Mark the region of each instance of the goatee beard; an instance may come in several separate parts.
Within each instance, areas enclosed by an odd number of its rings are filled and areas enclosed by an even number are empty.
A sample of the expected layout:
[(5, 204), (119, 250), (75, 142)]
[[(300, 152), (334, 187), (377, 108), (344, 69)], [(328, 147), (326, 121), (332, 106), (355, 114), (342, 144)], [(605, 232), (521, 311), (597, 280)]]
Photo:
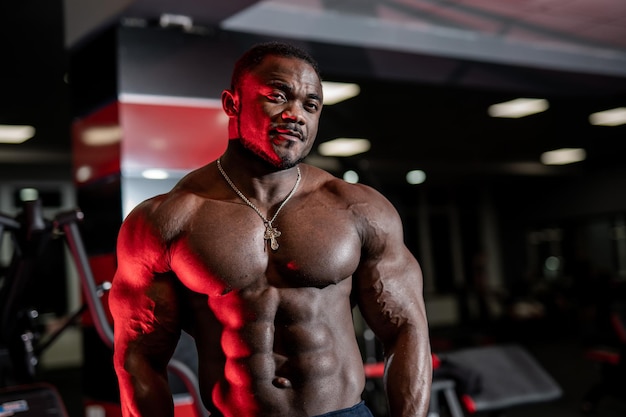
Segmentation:
[(270, 158), (260, 147), (256, 146), (251, 142), (240, 139), (239, 142), (242, 146), (243, 149), (253, 156), (261, 159), (267, 163), (271, 168), (283, 170), (289, 169), (294, 167), (303, 161), (304, 157), (298, 159), (294, 161), (289, 159), (286, 157), (282, 157), (278, 163)]

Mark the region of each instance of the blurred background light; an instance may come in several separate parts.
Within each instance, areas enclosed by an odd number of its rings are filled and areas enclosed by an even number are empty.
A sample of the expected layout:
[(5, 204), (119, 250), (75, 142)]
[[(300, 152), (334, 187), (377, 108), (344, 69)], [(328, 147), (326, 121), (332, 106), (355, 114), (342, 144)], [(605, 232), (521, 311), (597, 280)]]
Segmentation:
[(155, 179), (160, 180), (169, 178), (169, 174), (166, 170), (160, 169), (148, 169), (143, 171), (141, 175), (145, 178), (148, 179)]
[(82, 133), (81, 139), (83, 143), (89, 146), (105, 146), (121, 142), (122, 138), (122, 128), (118, 125), (113, 125), (109, 126), (96, 126), (88, 128)]
[(350, 156), (366, 152), (370, 149), (371, 145), (370, 141), (366, 139), (352, 138), (339, 138), (321, 143), (318, 147), (318, 152), (324, 156)]
[(15, 144), (22, 143), (31, 138), (35, 135), (36, 130), (33, 126), (25, 125), (0, 125), (0, 143)]
[(564, 148), (560, 149), (546, 152), (541, 155), (541, 162), (546, 165), (563, 165), (582, 161), (586, 159), (586, 151), (581, 148)]
[(39, 192), (37, 189), (33, 188), (21, 188), (19, 192), (20, 201), (24, 202), (31, 201), (36, 201), (39, 197)]
[(347, 83), (333, 82), (323, 81), (322, 84), (324, 97), (323, 101), (324, 105), (332, 105), (356, 96), (360, 93), (360, 85), (352, 83)]
[(491, 117), (510, 118), (519, 118), (545, 111), (549, 108), (549, 104), (547, 100), (543, 99), (520, 98), (492, 105), (488, 109), (488, 113)]
[(626, 124), (626, 107), (621, 107), (603, 111), (594, 113), (589, 116), (589, 121), (592, 125), (611, 126), (616, 126)]
[(349, 170), (345, 172), (344, 171), (343, 178), (345, 181), (353, 184), (358, 183), (359, 179), (359, 177), (358, 173), (352, 170)]
[(420, 184), (424, 182), (426, 178), (426, 175), (424, 171), (420, 170), (410, 170), (406, 175), (406, 181), (410, 184), (415, 185)]

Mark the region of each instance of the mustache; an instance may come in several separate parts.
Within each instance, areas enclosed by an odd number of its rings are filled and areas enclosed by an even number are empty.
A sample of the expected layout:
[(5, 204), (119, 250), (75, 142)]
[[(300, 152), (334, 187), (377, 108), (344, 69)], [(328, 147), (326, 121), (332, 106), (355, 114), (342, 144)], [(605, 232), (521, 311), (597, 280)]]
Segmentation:
[(279, 124), (275, 124), (271, 125), (270, 130), (273, 131), (278, 131), (283, 132), (287, 131), (297, 136), (301, 139), (305, 138), (304, 134), (301, 128), (298, 124), (294, 123), (281, 123)]

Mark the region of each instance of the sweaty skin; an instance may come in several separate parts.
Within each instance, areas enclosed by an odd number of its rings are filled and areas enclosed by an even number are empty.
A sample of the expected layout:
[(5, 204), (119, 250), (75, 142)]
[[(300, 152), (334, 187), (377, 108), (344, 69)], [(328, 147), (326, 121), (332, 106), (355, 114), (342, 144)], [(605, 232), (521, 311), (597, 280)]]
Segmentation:
[(266, 217), (270, 218), (296, 182), (296, 166), (301, 167), (301, 185), (280, 212), (273, 225), (281, 232), (278, 249), (273, 251), (263, 236), (265, 228), (259, 215), (238, 197), (219, 173), (215, 161), (186, 175), (172, 191), (141, 203), (125, 219), (118, 238), (118, 266), (109, 300), (115, 326), (114, 362), (119, 381), (123, 416), (173, 416), (173, 406), (165, 369), (183, 329), (194, 336), (198, 352), (200, 392), (212, 416), (239, 417), (306, 417), (350, 407), (360, 402), (366, 378), (352, 320), (352, 309), (356, 305), (385, 348), (387, 392), (391, 417), (426, 416), (430, 392), (431, 362), (420, 267), (403, 243), (402, 225), (395, 209), (381, 194), (366, 186), (346, 183), (315, 167), (298, 162), (311, 150), (321, 109), (321, 87), (318, 76), (304, 60), (269, 55), (245, 80), (242, 91), (226, 90), (222, 98), (229, 121), (229, 147), (220, 162), (234, 183)]

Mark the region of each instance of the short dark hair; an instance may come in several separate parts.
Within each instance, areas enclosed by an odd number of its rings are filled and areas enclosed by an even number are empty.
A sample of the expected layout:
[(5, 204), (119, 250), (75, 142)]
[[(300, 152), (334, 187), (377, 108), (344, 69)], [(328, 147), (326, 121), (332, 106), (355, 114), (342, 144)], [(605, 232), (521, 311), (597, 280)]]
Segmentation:
[(257, 44), (253, 46), (240, 57), (236, 62), (233, 71), (231, 81), (231, 89), (235, 89), (239, 84), (244, 74), (251, 71), (259, 65), (260, 65), (265, 57), (270, 55), (291, 58), (296, 58), (304, 61), (311, 65), (321, 80), (321, 77), (318, 63), (308, 52), (301, 48), (285, 42), (275, 41), (270, 41)]

